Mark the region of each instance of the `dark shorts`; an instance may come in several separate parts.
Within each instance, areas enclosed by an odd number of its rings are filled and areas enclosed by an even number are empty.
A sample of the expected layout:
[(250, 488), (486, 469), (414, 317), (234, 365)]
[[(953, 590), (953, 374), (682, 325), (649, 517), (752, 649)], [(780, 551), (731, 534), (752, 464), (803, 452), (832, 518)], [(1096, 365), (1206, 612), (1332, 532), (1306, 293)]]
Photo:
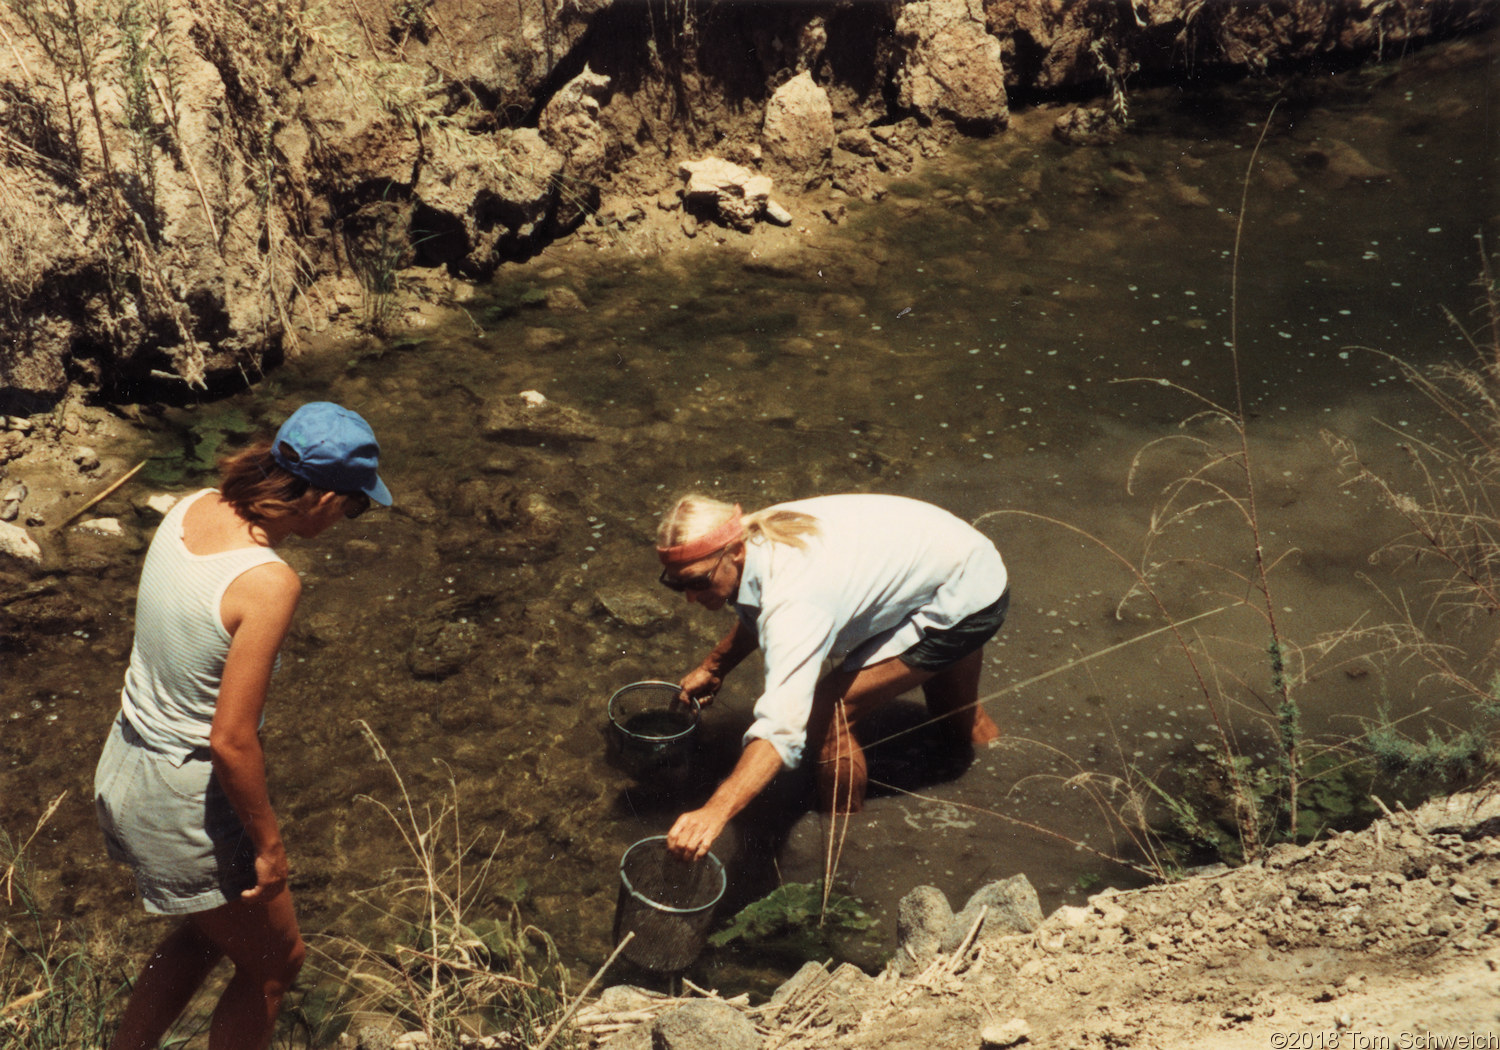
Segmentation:
[(966, 617), (948, 628), (926, 630), (921, 641), (899, 655), (901, 662), (915, 670), (937, 672), (947, 669), (981, 647), (999, 631), (1005, 620), (1009, 602), (1009, 587), (992, 604)]

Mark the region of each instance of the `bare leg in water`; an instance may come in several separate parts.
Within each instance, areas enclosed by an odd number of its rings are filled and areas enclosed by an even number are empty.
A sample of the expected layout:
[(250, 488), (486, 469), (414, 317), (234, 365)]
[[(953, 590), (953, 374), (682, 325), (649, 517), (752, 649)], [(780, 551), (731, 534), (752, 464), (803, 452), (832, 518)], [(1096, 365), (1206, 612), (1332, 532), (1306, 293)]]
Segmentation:
[(871, 711), (921, 685), (931, 715), (953, 726), (956, 733), (978, 747), (1000, 737), (1000, 729), (978, 704), (978, 687), (983, 664), (982, 648), (964, 657), (955, 664), (936, 673), (911, 668), (895, 657), (853, 672), (836, 670), (823, 678), (816, 689), (809, 726), (809, 752), (816, 748), (819, 763), (817, 774), (820, 809), (831, 813), (848, 813), (861, 811), (867, 788), (867, 762), (852, 729)]
[(305, 953), (295, 917), (291, 894), (284, 890), (265, 901), (235, 902), (191, 916), (162, 941), (138, 978), (110, 1050), (154, 1050), (221, 957), (228, 957), (235, 965), (235, 973), (212, 1015), (209, 1037), (209, 1050), (263, 1050), (270, 1042), (281, 1000), (300, 969)]

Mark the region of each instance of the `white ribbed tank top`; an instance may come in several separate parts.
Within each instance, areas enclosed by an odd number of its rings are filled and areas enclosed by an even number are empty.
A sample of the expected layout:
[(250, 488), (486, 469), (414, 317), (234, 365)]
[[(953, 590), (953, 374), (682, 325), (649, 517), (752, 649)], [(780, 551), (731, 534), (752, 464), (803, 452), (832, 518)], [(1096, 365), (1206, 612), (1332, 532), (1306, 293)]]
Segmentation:
[(139, 583), (132, 654), (122, 693), (122, 711), (148, 746), (183, 762), (193, 750), (206, 747), (231, 639), (219, 610), (225, 590), (242, 573), (261, 564), (283, 560), (271, 549), (258, 547), (237, 549), (209, 555), (194, 555), (184, 545), (182, 523), (188, 507), (212, 490), (203, 490), (178, 502), (165, 517), (149, 547)]

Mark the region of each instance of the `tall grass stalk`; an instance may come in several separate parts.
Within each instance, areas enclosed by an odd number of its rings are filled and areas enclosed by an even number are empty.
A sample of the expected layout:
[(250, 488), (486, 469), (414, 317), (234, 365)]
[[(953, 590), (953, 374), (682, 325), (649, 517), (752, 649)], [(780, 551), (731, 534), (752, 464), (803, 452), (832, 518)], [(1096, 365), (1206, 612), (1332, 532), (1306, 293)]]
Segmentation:
[(366, 722), (358, 726), (378, 761), (390, 774), (398, 797), (394, 803), (363, 794), (359, 800), (378, 809), (395, 827), (408, 851), (410, 864), (391, 871), (381, 891), (356, 893), (382, 927), (394, 932), (394, 941), (383, 948), (342, 937), (315, 944), (317, 967), (344, 986), (351, 1018), (392, 1017), (422, 1032), (432, 1050), (456, 1050), (467, 1041), (502, 1032), (530, 1047), (549, 1023), (556, 1027), (566, 993), (566, 971), (551, 940), (543, 932), (523, 922), (513, 904), (494, 914), (488, 886), (502, 841), (483, 849), (480, 835), (467, 836), (461, 824), (460, 792), (450, 775), (450, 798), (438, 804), (419, 804), (392, 759)]

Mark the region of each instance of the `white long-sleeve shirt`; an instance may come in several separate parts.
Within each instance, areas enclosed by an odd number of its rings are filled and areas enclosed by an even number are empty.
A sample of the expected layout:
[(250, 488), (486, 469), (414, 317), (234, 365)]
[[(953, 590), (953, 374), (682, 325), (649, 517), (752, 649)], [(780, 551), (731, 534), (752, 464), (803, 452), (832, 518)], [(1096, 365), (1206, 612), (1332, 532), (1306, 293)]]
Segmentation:
[(896, 656), (920, 641), (926, 628), (946, 628), (997, 601), (1007, 586), (1007, 573), (999, 553), (989, 539), (962, 520), (934, 505), (903, 497), (853, 494), (818, 497), (779, 505), (775, 509), (798, 511), (818, 519), (818, 533), (804, 536), (805, 548), (771, 543), (758, 535), (747, 542), (740, 584), (733, 604), (742, 622), (756, 633), (764, 660), (766, 681), (744, 740), (765, 739), (774, 746), (787, 768), (796, 768), (802, 759), (813, 696), (823, 659), (832, 657), (853, 670)]

